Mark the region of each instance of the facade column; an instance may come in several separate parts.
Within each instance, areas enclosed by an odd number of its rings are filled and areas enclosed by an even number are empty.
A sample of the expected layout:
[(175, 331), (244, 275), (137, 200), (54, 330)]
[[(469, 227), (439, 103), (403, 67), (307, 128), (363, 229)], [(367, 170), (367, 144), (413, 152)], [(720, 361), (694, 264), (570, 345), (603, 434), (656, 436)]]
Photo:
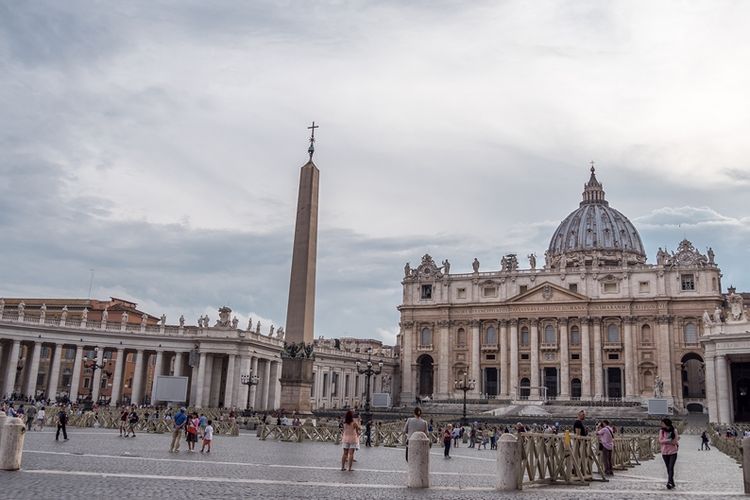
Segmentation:
[[(401, 323), (401, 368), (402, 379), (401, 382), (401, 394), (400, 401), (410, 403), (414, 401), (412, 367), (413, 361), (413, 355), (412, 350), (414, 345), (415, 333), (413, 328), (414, 322), (405, 321)], [(319, 397), (321, 393), (319, 383), (316, 379), (315, 390), (317, 392), (316, 403), (319, 402)], [(320, 368), (317, 372), (320, 373)]]
[(183, 376), (183, 352), (174, 352), (173, 376)]
[(198, 374), (196, 384), (196, 394), (195, 407), (203, 407), (204, 401), (204, 388), (206, 376), (207, 362), (207, 352), (201, 352), (199, 361), (198, 370)]
[(570, 400), (570, 369), (569, 364), (570, 360), (568, 338), (568, 318), (559, 318), (558, 322), (560, 333), (560, 386), (559, 395), (561, 400)]
[[(4, 367), (6, 366), (4, 357), (7, 353), (4, 344), (0, 340), (0, 367)], [(3, 392), (5, 381), (5, 370), (0, 369), (0, 398), (3, 398), (4, 395)], [(2, 310), (0, 310), (0, 320), (2, 317)]]
[(156, 395), (157, 377), (163, 375), (163, 351), (157, 351), (153, 374), (152, 384), (150, 397), (151, 405), (156, 405), (156, 401), (155, 397)]
[(633, 319), (629, 317), (625, 317), (623, 320), (623, 346), (625, 357), (625, 395), (625, 399), (628, 400), (635, 396), (634, 383), (634, 375), (635, 367), (633, 349)]
[[(280, 363), (275, 361), (269, 363), (270, 367), (269, 376), (269, 393), (267, 407), (269, 410), (273, 410), (277, 408), (276, 402), (277, 398), (280, 394), (278, 389), (280, 374)], [(339, 395), (339, 399), (343, 407), (345, 383), (345, 376), (342, 371), (339, 375), (339, 383), (337, 389)]]
[(80, 380), (82, 368), (84, 345), (77, 345), (74, 360), (73, 369), (71, 377), (71, 384), (69, 392), (69, 399), (73, 402), (78, 400), (80, 388)]
[(446, 320), (437, 321), (439, 340), (438, 365), (438, 385), (437, 398), (444, 399), (450, 397), (451, 390), (449, 381), (451, 372), (450, 365), (450, 355), (449, 328), (450, 322)]
[[(121, 392), (123, 369), (126, 355), (123, 348), (119, 348), (116, 353), (115, 366), (113, 377), (113, 381), (110, 402), (110, 406), (114, 407), (118, 406), (118, 403), (122, 396), (122, 390)], [(80, 354), (77, 349), (76, 360), (79, 358)], [(82, 346), (78, 348), (82, 351)]]
[[(102, 370), (97, 368), (94, 371), (92, 379), (92, 401), (96, 402), (99, 398), (101, 382), (102, 374)], [(103, 364), (103, 359), (104, 349), (102, 348), (97, 350), (96, 364), (100, 366)]]
[(671, 346), (669, 325), (672, 319), (667, 316), (662, 316), (657, 318), (658, 326), (657, 350), (659, 373), (664, 385), (664, 390), (663, 397), (671, 401), (672, 399), (672, 372), (673, 370), (671, 358)]
[(9, 397), (14, 391), (16, 375), (17, 375), (17, 367), (20, 350), (20, 340), (14, 340), (9, 351), (7, 365), (5, 375), (5, 385), (3, 393), (4, 396)]
[(235, 367), (235, 361), (236, 355), (231, 353), (228, 357), (227, 368), (227, 372), (225, 385), (224, 400), (224, 407), (231, 408), (235, 405), (235, 401), (233, 399)]
[(25, 391), (27, 397), (36, 398), (36, 388), (39, 368), (41, 348), (42, 346), (41, 342), (35, 342), (31, 356), (29, 368), (30, 370)]
[(52, 355), (52, 361), (47, 392), (47, 397), (53, 401), (56, 399), (59, 382), (59, 378), (62, 353), (62, 345), (56, 343)]
[(241, 376), (250, 374), (251, 366), (251, 358), (245, 356), (241, 356), (239, 366), (239, 377), (235, 382), (238, 387), (238, 397), (234, 405), (243, 410), (248, 407), (249, 397), (249, 385), (241, 383)]
[(207, 353), (206, 360), (206, 364), (204, 376), (203, 391), (203, 407), (211, 407), (211, 389), (213, 377), (214, 355), (211, 353)]
[(508, 322), (505, 320), (498, 320), (499, 327), (500, 343), (500, 390), (499, 392), (501, 397), (508, 397), (509, 378), (508, 363)]
[(470, 321), (471, 339), (471, 374), (470, 378), (476, 381), (475, 388), (472, 392), (472, 394), (477, 395), (481, 392), (481, 382), (480, 359), (480, 322), (476, 320)]
[[(733, 415), (731, 414), (730, 399), (732, 393), (728, 373), (728, 361), (726, 355), (720, 355), (715, 358), (716, 364), (716, 376), (717, 380), (716, 391), (718, 402), (719, 418), (717, 419), (719, 424), (729, 424), (733, 422)], [(666, 388), (666, 380), (665, 385)]]
[[(258, 407), (257, 400), (257, 384), (253, 385), (249, 388), (249, 398), (251, 407), (254, 409)], [(258, 370), (258, 356), (253, 356), (251, 362), (251, 371), (252, 375), (258, 376), (258, 380), (260, 384), (260, 376)]]
[(264, 410), (268, 410), (273, 409), (268, 407), (268, 401), (270, 385), (270, 371), (271, 365), (270, 360), (264, 359), (264, 364), (263, 368), (264, 370), (262, 379), (263, 381), (263, 388), (261, 404)]
[(510, 368), (509, 389), (510, 395), (513, 400), (518, 399), (518, 391), (517, 389), (519, 376), (518, 363), (518, 319), (510, 319)]
[(581, 364), (582, 368), (581, 373), (581, 400), (591, 400), (591, 389), (592, 385), (591, 374), (591, 359), (590, 336), (590, 328), (589, 330), (590, 321), (588, 317), (583, 317), (581, 320)]
[(135, 362), (135, 368), (133, 374), (133, 379), (131, 389), (131, 403), (137, 405), (141, 403), (144, 383), (143, 378), (144, 356), (144, 351), (140, 349), (136, 351)]
[(531, 373), (530, 382), (531, 386), (530, 395), (530, 399), (539, 399), (540, 374), (539, 363), (539, 344), (538, 319), (532, 319), (530, 333), (531, 337), (530, 344), (531, 353), (530, 358), (531, 358), (530, 369)]
[(709, 423), (718, 423), (718, 403), (717, 399), (718, 393), (715, 372), (715, 364), (714, 359), (715, 353), (705, 352), (705, 380), (706, 394), (709, 417)]
[(217, 355), (213, 355), (211, 375), (210, 391), (209, 406), (214, 408), (220, 406), (221, 384), (223, 369), (223, 364), (224, 360), (223, 356)]
[(603, 385), (603, 373), (602, 350), (601, 323), (601, 318), (594, 318), (593, 321), (594, 325), (593, 329), (594, 339), (593, 343), (594, 351), (594, 399), (600, 399), (604, 396)]

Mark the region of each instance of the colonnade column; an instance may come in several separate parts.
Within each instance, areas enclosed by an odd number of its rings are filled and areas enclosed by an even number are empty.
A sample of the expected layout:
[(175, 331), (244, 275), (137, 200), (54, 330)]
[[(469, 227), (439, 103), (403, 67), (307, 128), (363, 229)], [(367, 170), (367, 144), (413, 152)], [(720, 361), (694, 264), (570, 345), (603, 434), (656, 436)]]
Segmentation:
[(163, 374), (163, 351), (157, 351), (156, 356), (154, 368), (150, 399), (151, 405), (155, 405), (157, 400), (156, 399), (157, 377)]
[[(401, 345), (402, 349), (401, 356), (401, 372), (402, 376), (401, 385), (401, 401), (408, 401), (410, 402), (414, 400), (413, 387), (412, 388), (413, 379), (411, 371), (412, 367), (412, 352), (413, 340), (416, 338), (412, 328), (413, 322), (401, 322)], [(315, 389), (319, 397), (320, 393), (320, 385), (316, 379)], [(315, 401), (319, 401), (318, 396)]]
[[(663, 397), (672, 400), (672, 372), (673, 370), (671, 358), (671, 346), (669, 326), (670, 320), (669, 316), (662, 316), (657, 318), (658, 326), (657, 350), (659, 373), (664, 385), (664, 390)], [(726, 384), (724, 386), (724, 390), (726, 390)]]
[(560, 363), (561, 367), (560, 374), (560, 386), (559, 395), (562, 400), (570, 400), (570, 382), (569, 359), (570, 359), (568, 341), (568, 318), (560, 318), (558, 319), (560, 334)]
[(531, 399), (539, 399), (539, 393), (540, 378), (539, 367), (539, 345), (538, 324), (538, 320), (534, 319), (531, 322), (531, 328), (530, 332), (531, 338), (530, 345), (531, 353), (530, 368), (531, 373), (530, 382), (531, 386), (530, 395)]
[[(716, 356), (716, 374), (717, 378), (716, 391), (718, 402), (719, 418), (716, 420), (721, 424), (727, 424), (732, 423), (733, 419), (730, 408), (730, 402), (729, 398), (732, 393), (729, 382), (727, 357), (723, 355)], [(666, 388), (666, 380), (665, 385)]]
[(135, 364), (135, 368), (133, 374), (133, 380), (131, 388), (131, 404), (140, 404), (142, 398), (143, 386), (143, 381), (144, 351), (140, 349), (136, 351)]
[(581, 400), (590, 400), (592, 383), (591, 376), (591, 359), (590, 336), (590, 322), (588, 317), (581, 318), (581, 364), (582, 368), (581, 373)]
[[(5, 360), (4, 355), (7, 354), (3, 343), (0, 341), (0, 366), (5, 366)], [(5, 372), (0, 369), (0, 398), (5, 395), (1, 393), (4, 388), (5, 378)], [(0, 317), (2, 317), (2, 314), (0, 314)]]
[(234, 382), (235, 366), (235, 361), (236, 355), (230, 354), (228, 357), (227, 368), (227, 372), (225, 386), (224, 406), (228, 408), (233, 407), (235, 403), (233, 399)]
[(451, 390), (450, 383), (450, 376), (451, 372), (450, 367), (450, 353), (449, 330), (450, 321), (442, 320), (437, 322), (439, 333), (439, 349), (438, 358), (439, 362), (438, 375), (438, 398), (449, 398)]
[(262, 378), (263, 382), (263, 387), (262, 398), (261, 403), (263, 407), (262, 409), (266, 410), (270, 409), (267, 404), (269, 395), (270, 367), (270, 360), (264, 360), (264, 373)]
[(17, 366), (20, 349), (20, 340), (13, 340), (10, 350), (8, 354), (5, 376), (5, 384), (3, 392), (3, 396), (9, 397), (14, 391), (15, 382), (17, 371)]
[(594, 340), (593, 344), (594, 348), (594, 395), (595, 399), (601, 399), (604, 393), (603, 388), (603, 373), (602, 350), (601, 325), (601, 318), (593, 318), (594, 327), (593, 330), (594, 336)]
[(83, 358), (83, 353), (84, 345), (77, 345), (74, 359), (73, 370), (71, 377), (71, 382), (69, 399), (74, 402), (78, 399), (80, 388), (80, 380)]
[(505, 320), (499, 320), (500, 347), (500, 395), (504, 397), (508, 397), (508, 382), (509, 378), (508, 365), (508, 322)]
[(510, 319), (510, 368), (509, 391), (512, 399), (517, 399), (518, 395), (517, 388), (519, 371), (518, 373), (518, 319)]
[(239, 378), (236, 382), (239, 388), (237, 401), (234, 403), (238, 408), (243, 409), (247, 408), (250, 396), (249, 387), (247, 384), (241, 384), (241, 376), (250, 374), (251, 366), (251, 358), (245, 356), (241, 356), (239, 365), (240, 365)]
[(481, 390), (481, 383), (480, 376), (481, 378), (480, 365), (480, 322), (476, 320), (470, 321), (471, 337), (471, 379), (476, 380), (475, 388), (472, 392), (472, 394), (479, 394)]
[[(279, 370), (281, 363), (276, 361), (269, 362), (270, 368), (268, 372), (269, 374), (269, 394), (268, 398), (267, 409), (274, 410), (276, 407), (276, 403), (277, 395), (279, 395), (278, 387), (280, 375)], [(345, 396), (345, 382), (346, 382), (344, 373), (342, 372), (339, 376), (339, 387), (337, 388), (342, 406)]]
[(207, 352), (201, 352), (198, 367), (198, 373), (196, 383), (196, 395), (194, 405), (199, 408), (203, 406), (204, 386), (206, 376)]
[[(249, 396), (250, 404), (254, 409), (258, 407), (257, 400), (257, 384), (253, 385), (249, 388)], [(258, 372), (258, 356), (253, 356), (251, 362), (251, 370), (252, 374), (258, 376), (258, 381), (260, 384), (260, 376)]]
[(635, 395), (634, 386), (634, 374), (635, 368), (633, 348), (633, 331), (632, 327), (633, 321), (631, 317), (623, 318), (624, 325), (623, 342), (623, 346), (625, 357), (625, 398), (627, 399), (631, 398)]
[(173, 367), (173, 376), (182, 376), (183, 370), (183, 352), (175, 352), (174, 356)]
[(718, 422), (718, 403), (717, 399), (718, 395), (715, 372), (714, 354), (706, 352), (705, 355), (705, 385), (709, 416), (709, 422)]
[(62, 353), (62, 345), (56, 343), (52, 355), (52, 362), (49, 377), (49, 382), (47, 392), (47, 397), (53, 401), (56, 399), (59, 382), (59, 377)]
[[(110, 400), (110, 406), (117, 406), (122, 394), (121, 392), (123, 368), (126, 355), (123, 348), (119, 348), (116, 353), (115, 367), (113, 375), (113, 382)], [(78, 358), (78, 351), (75, 357)]]
[(209, 387), (209, 394), (208, 407), (220, 407), (221, 387), (224, 357), (217, 355), (213, 355), (211, 375), (211, 381)]
[[(99, 398), (101, 382), (102, 374), (102, 369), (96, 368), (94, 371), (92, 379), (92, 401), (96, 402)], [(100, 366), (103, 364), (103, 359), (104, 349), (98, 349), (95, 363)]]
[(36, 394), (36, 389), (39, 367), (40, 354), (42, 345), (41, 342), (36, 342), (33, 349), (30, 362), (31, 363), (29, 367), (30, 370), (25, 391), (26, 396), (29, 397), (35, 398)]

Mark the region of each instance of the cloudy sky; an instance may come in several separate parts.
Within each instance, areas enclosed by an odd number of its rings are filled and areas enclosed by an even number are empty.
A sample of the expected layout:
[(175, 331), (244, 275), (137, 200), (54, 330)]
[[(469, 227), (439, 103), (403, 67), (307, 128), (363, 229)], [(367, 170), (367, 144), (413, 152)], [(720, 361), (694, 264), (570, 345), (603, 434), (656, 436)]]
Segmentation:
[(750, 290), (746, 266), (750, 244), (750, 68), (749, 2), (451, 1), (96, 2), (0, 0), (0, 296), (86, 297), (94, 268), (93, 298), (130, 298), (151, 314), (194, 319), (228, 304), (245, 323), (248, 317), (284, 324), (299, 167), (305, 162), (309, 121), (318, 122), (316, 162), (321, 171), (321, 190), (316, 335), (394, 339), (404, 262), (416, 264), (424, 253), (451, 260), (454, 272), (468, 271), (475, 255), (486, 269), (496, 269), (504, 252), (542, 254), (556, 225), (577, 206), (593, 159), (610, 203), (636, 223), (653, 263), (657, 246), (675, 247), (686, 236), (702, 251), (712, 245), (727, 284)]

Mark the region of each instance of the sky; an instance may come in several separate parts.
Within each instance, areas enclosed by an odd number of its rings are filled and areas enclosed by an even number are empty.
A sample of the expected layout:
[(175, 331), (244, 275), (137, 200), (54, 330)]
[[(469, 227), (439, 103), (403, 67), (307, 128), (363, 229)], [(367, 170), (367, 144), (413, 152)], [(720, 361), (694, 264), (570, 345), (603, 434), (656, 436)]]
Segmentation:
[(486, 270), (497, 269), (505, 252), (542, 255), (556, 226), (578, 205), (592, 159), (611, 205), (629, 217), (638, 229), (653, 264), (658, 246), (673, 250), (686, 237), (703, 253), (711, 245), (727, 285), (750, 291), (746, 266), (750, 241), (750, 101), (746, 92), (750, 85), (750, 3), (735, 1), (409, 1), (153, 1), (109, 2), (0, 0), (0, 297), (88, 297), (92, 274), (91, 298), (123, 297), (173, 324), (182, 313), (190, 324), (226, 304), (245, 325), (248, 319), (278, 326), (285, 322), (299, 168), (306, 162), (310, 121), (317, 123), (315, 161), (321, 172), (315, 336), (355, 336), (395, 342), (404, 263), (418, 264), (423, 254), (452, 261), (452, 272), (469, 272), (475, 256)]

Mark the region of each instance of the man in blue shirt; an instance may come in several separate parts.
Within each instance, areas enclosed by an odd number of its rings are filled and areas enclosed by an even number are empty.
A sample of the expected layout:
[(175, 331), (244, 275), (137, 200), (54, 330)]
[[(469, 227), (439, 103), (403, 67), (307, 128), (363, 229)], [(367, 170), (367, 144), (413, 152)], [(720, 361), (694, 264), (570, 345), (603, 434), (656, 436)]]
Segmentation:
[(173, 420), (172, 443), (171, 441), (170, 452), (176, 453), (180, 451), (179, 450), (182, 433), (188, 418), (186, 414), (186, 410), (183, 406), (175, 416)]

